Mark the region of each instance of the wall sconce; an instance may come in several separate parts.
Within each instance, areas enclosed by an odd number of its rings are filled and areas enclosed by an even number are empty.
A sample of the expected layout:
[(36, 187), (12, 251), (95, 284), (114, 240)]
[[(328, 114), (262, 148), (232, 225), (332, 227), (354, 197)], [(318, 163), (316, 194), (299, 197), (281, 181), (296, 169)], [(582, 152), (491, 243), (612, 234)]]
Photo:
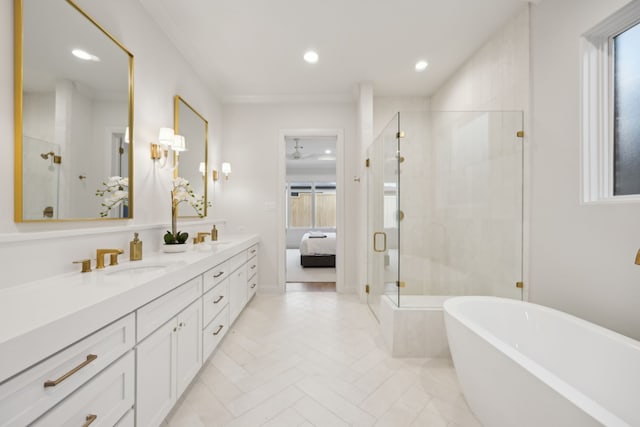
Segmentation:
[(186, 151), (186, 142), (185, 137), (181, 135), (175, 134), (174, 136), (173, 143), (171, 147), (174, 151), (180, 153), (178, 152)]
[(221, 170), (222, 172), (225, 176), (225, 180), (228, 180), (228, 177), (231, 172), (231, 164), (228, 162), (223, 162), (221, 166)]
[(218, 171), (214, 169), (212, 171), (212, 178), (215, 183), (216, 180), (217, 182), (219, 178)]
[(175, 139), (175, 135), (173, 129), (169, 128), (160, 128), (159, 133), (158, 140), (158, 144), (152, 143), (150, 145), (150, 155), (152, 160), (162, 160), (161, 167), (165, 166), (167, 161), (169, 149), (173, 146)]
[(199, 165), (199, 171), (203, 178), (204, 179), (206, 175), (205, 162), (200, 162)]

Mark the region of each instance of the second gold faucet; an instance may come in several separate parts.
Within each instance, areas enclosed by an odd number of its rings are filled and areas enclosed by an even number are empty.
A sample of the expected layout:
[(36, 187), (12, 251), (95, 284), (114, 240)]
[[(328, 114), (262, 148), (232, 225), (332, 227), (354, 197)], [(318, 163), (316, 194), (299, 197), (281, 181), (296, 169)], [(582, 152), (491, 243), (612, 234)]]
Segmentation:
[(96, 269), (101, 269), (105, 268), (104, 261), (104, 254), (110, 254), (110, 264), (108, 264), (112, 266), (118, 264), (118, 258), (117, 260), (118, 255), (124, 252), (122, 249), (96, 249)]

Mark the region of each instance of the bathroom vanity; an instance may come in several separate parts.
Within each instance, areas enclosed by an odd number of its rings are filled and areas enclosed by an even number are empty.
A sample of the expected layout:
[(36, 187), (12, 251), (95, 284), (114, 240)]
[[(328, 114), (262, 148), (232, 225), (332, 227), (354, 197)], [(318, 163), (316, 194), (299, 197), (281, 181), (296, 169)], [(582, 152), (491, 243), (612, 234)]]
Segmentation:
[(127, 262), (98, 271), (62, 275), (0, 291), (0, 426), (28, 425), (79, 425), (156, 426), (161, 423), (254, 294), (258, 286), (258, 236), (228, 237), (224, 242), (200, 243), (195, 249), (179, 254), (149, 254), (142, 261)]

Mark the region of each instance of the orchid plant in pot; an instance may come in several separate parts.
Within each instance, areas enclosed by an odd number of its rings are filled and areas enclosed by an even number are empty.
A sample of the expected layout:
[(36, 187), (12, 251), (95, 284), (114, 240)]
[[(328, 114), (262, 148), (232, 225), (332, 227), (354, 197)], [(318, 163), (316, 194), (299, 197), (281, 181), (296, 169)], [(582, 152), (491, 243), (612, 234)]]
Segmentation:
[[(171, 191), (171, 212), (172, 216), (171, 227), (171, 231), (167, 231), (164, 237), (165, 245), (180, 245), (185, 244), (188, 238), (188, 233), (177, 230), (177, 225), (178, 205), (183, 202), (188, 202), (194, 209), (199, 217), (204, 217), (204, 210), (205, 206), (204, 197), (196, 194), (191, 187), (189, 181), (180, 177), (176, 177), (173, 181), (173, 187)], [(211, 204), (207, 202), (207, 207)]]

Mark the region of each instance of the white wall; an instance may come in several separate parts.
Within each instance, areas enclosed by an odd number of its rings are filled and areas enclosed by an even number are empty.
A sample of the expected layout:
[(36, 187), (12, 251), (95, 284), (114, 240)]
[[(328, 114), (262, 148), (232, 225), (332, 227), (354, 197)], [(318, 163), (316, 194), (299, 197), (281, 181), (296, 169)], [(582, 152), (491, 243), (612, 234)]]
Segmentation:
[(640, 244), (640, 203), (580, 206), (580, 38), (583, 33), (628, 2), (623, 0), (560, 0), (542, 2), (532, 6), (532, 117), (534, 145), (532, 156), (531, 269), (531, 300), (560, 309), (640, 340), (640, 266), (634, 265), (634, 256)]
[(224, 187), (222, 213), (228, 222), (229, 231), (246, 231), (260, 234), (262, 239), (260, 261), (261, 287), (281, 290), (277, 281), (279, 263), (284, 263), (284, 253), (278, 254), (278, 191), (284, 192), (285, 188), (278, 188), (279, 165), (285, 162), (278, 157), (281, 131), (295, 129), (342, 129), (344, 133), (344, 144), (345, 186), (337, 191), (344, 191), (346, 219), (344, 229), (338, 230), (343, 236), (345, 243), (345, 286), (350, 292), (356, 284), (356, 227), (360, 220), (355, 213), (357, 205), (357, 185), (352, 178), (355, 174), (354, 160), (357, 156), (356, 131), (356, 106), (351, 103), (326, 104), (322, 103), (304, 104), (228, 104), (223, 107), (223, 160), (231, 162), (233, 171), (228, 181), (223, 182)]
[[(215, 97), (203, 83), (137, 1), (117, 0), (106, 2), (79, 0), (79, 4), (133, 53), (135, 59), (134, 84), (134, 219), (126, 221), (68, 222), (56, 223), (14, 223), (13, 218), (13, 102), (13, 96), (0, 96), (0, 132), (6, 151), (0, 159), (0, 196), (3, 207), (0, 211), (0, 256), (2, 260), (3, 276), (0, 286), (5, 287), (53, 274), (75, 271), (79, 268), (70, 263), (76, 259), (95, 257), (95, 248), (114, 246), (127, 249), (133, 229), (146, 229), (141, 237), (145, 240), (145, 251), (159, 248), (162, 230), (151, 230), (153, 226), (170, 223), (169, 189), (172, 175), (170, 168), (159, 170), (149, 158), (149, 143), (156, 140), (159, 127), (173, 127), (173, 98), (177, 93), (182, 96), (209, 120), (209, 164), (220, 164), (221, 126), (221, 108)], [(0, 5), (0, 61), (4, 70), (0, 74), (0, 93), (13, 94), (13, 1), (2, 1)], [(213, 196), (214, 206), (209, 211), (209, 219), (218, 217), (218, 194), (210, 190), (209, 196)], [(200, 227), (198, 222), (190, 228), (209, 230), (211, 221), (203, 221)], [(82, 229), (87, 232), (65, 233), (59, 230), (75, 230)], [(47, 236), (56, 238), (43, 241)]]

